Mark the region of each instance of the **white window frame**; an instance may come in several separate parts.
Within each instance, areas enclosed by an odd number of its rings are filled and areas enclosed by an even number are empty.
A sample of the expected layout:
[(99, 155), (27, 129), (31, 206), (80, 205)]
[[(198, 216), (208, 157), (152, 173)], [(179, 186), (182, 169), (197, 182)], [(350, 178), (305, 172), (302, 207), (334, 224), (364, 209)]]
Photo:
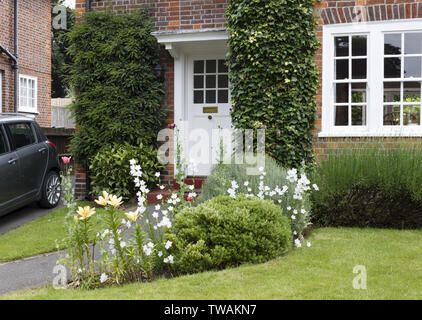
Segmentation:
[[(327, 25), (323, 26), (323, 44), (322, 99), (322, 131), (317, 135), (320, 137), (356, 137), (379, 136), (418, 136), (422, 137), (422, 126), (383, 126), (383, 113), (384, 103), (383, 98), (384, 82), (384, 34), (398, 32), (422, 32), (422, 19), (409, 19), (405, 21), (401, 20), (390, 21), (359, 23)], [(334, 38), (337, 36), (346, 36), (348, 35), (367, 35), (367, 121), (366, 126), (335, 126), (335, 87), (334, 83), (335, 77), (335, 70), (334, 66), (335, 56)], [(415, 81), (422, 81), (422, 78), (415, 78)], [(351, 80), (355, 82), (359, 82), (359, 80)]]
[[(18, 90), (19, 96), (18, 94), (19, 104), (18, 111), (21, 112), (27, 113), (38, 114), (38, 78), (33, 76), (23, 75), (25, 74), (19, 74), (19, 92)], [(35, 104), (35, 108), (21, 105), (21, 89), (20, 87), (22, 78), (23, 79), (25, 79), (34, 81), (35, 91), (35, 96), (34, 100)]]

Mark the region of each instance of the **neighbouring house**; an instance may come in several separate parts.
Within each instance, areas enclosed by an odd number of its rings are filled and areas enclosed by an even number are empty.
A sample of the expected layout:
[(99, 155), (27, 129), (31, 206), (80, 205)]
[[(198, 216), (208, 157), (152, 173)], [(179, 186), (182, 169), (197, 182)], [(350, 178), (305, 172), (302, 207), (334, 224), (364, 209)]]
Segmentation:
[[(365, 137), (381, 137), (390, 141), (399, 136), (422, 137), (421, 116), (422, 49), (422, 0), (321, 0), (315, 2), (315, 13), (318, 18), (317, 35), (322, 44), (314, 59), (321, 71), (320, 78), (321, 87), (317, 97), (318, 110), (314, 136), (314, 148), (317, 155), (323, 155), (334, 149), (350, 145), (350, 141), (363, 142)], [(113, 12), (129, 12), (155, 4), (150, 10), (156, 26), (154, 34), (161, 45), (161, 62), (165, 70), (166, 106), (174, 111), (169, 115), (168, 122), (178, 124), (182, 121), (189, 121), (190, 129), (199, 128), (209, 131), (218, 127), (229, 128), (231, 123), (230, 114), (230, 93), (227, 67), (223, 64), (227, 51), (227, 33), (225, 27), (225, 11), (229, 0), (128, 0), (114, 1), (76, 0), (76, 11), (81, 14), (87, 10), (103, 10), (111, 3)], [(77, 193), (83, 195), (85, 174), (80, 167), (77, 176)], [(171, 185), (174, 175), (174, 166), (168, 165), (164, 181)], [(210, 171), (211, 165), (201, 165), (198, 175), (206, 176)], [(190, 145), (184, 145), (185, 149), (189, 150)]]
[(38, 123), (43, 127), (50, 127), (51, 123), (51, 0), (0, 0), (0, 112), (19, 112), (34, 115)]

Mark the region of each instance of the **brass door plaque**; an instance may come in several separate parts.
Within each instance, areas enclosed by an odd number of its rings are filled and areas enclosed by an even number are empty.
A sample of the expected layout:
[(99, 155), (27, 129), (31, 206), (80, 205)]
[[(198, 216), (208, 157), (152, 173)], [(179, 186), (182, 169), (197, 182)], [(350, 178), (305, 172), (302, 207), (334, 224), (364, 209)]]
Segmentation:
[(203, 113), (206, 114), (214, 113), (218, 113), (218, 106), (214, 106), (212, 107), (203, 107)]

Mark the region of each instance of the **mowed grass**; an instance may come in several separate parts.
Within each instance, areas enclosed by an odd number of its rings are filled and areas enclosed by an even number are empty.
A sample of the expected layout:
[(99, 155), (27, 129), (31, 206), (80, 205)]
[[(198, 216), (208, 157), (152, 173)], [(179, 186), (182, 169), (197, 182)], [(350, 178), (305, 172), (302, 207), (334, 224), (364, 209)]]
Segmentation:
[[(5, 262), (36, 255), (44, 253), (48, 253), (56, 250), (56, 239), (60, 249), (64, 249), (62, 241), (66, 233), (65, 224), (65, 218), (67, 214), (67, 208), (60, 208), (42, 217), (32, 221), (18, 228), (8, 232), (0, 237), (0, 262)], [(80, 203), (79, 206), (88, 205), (93, 206), (91, 203)], [(103, 209), (96, 209), (97, 213), (101, 213)]]
[[(277, 259), (264, 264), (244, 266), (218, 272), (209, 272), (181, 277), (168, 280), (161, 279), (151, 283), (138, 283), (117, 287), (89, 291), (73, 289), (65, 290), (55, 290), (51, 287), (18, 292), (1, 297), (5, 299), (177, 299), (327, 299), (422, 299), (422, 230), (408, 231), (369, 229), (327, 228), (313, 231), (309, 239), (313, 245), (309, 248), (305, 246)], [(353, 274), (353, 268), (358, 265), (365, 266), (367, 273), (367, 290), (357, 290), (353, 288), (352, 281), (358, 274)]]

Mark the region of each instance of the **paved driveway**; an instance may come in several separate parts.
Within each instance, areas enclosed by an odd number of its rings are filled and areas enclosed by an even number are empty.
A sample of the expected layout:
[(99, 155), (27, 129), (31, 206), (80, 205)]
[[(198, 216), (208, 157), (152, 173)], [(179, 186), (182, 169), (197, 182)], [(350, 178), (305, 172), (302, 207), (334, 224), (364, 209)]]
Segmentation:
[[(50, 209), (43, 209), (39, 207), (36, 203), (32, 203), (32, 204), (15, 211), (4, 216), (0, 217), (0, 236), (11, 230), (15, 229), (29, 222), (45, 215), (49, 213), (54, 210), (58, 208)], [(72, 184), (74, 184), (74, 178), (72, 178)]]
[(29, 222), (45, 215), (49, 213), (54, 210), (58, 208), (50, 209), (42, 209), (35, 203), (32, 204), (27, 206), (23, 208), (10, 213), (4, 216), (0, 217), (0, 235), (2, 235), (9, 231), (17, 228)]

